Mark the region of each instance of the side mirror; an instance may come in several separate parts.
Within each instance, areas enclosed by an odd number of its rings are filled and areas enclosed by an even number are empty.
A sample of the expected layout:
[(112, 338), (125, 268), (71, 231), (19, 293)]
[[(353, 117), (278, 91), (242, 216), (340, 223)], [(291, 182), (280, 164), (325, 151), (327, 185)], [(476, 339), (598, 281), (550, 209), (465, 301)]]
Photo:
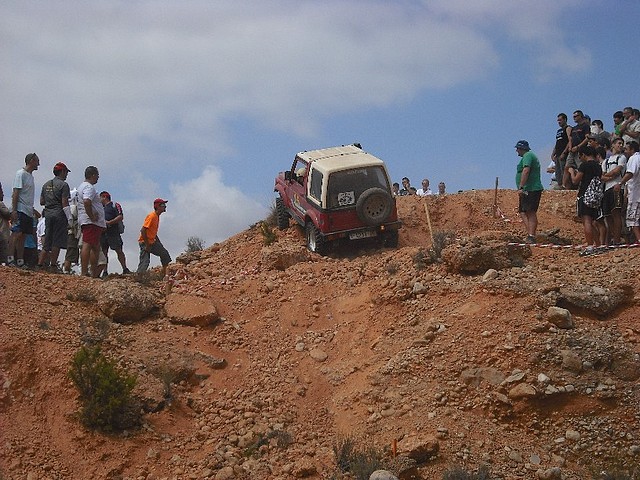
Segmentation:
[(285, 171), (284, 173), (284, 177), (286, 181), (291, 181), (292, 179), (292, 172), (290, 171)]

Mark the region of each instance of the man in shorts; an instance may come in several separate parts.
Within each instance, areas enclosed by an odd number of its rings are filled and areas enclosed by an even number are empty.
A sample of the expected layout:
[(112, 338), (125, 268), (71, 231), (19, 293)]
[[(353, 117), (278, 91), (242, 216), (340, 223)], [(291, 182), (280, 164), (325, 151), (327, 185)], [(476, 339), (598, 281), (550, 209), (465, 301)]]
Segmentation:
[(69, 204), (70, 192), (69, 186), (66, 181), (67, 176), (70, 171), (66, 165), (62, 162), (58, 162), (53, 169), (54, 177), (43, 185), (40, 197), (40, 204), (45, 207), (43, 211), (45, 226), (45, 232), (43, 246), (43, 252), (47, 252), (51, 271), (55, 272), (59, 272), (58, 261), (59, 254), (61, 249), (66, 249), (67, 245), (67, 231), (71, 218), (71, 213)]
[(620, 183), (615, 188), (620, 189), (626, 185), (628, 201), (627, 209), (626, 222), (627, 227), (631, 228), (635, 236), (636, 243), (640, 243), (640, 149), (640, 145), (634, 140), (625, 144), (625, 154), (628, 158), (626, 166), (626, 171)]
[(98, 264), (100, 249), (100, 240), (103, 231), (106, 227), (104, 207), (94, 186), (98, 181), (99, 175), (98, 169), (94, 166), (90, 166), (85, 169), (85, 180), (78, 188), (78, 222), (81, 228), (82, 234), (82, 248), (80, 253), (81, 261), (81, 273), (84, 277), (89, 275), (89, 265), (91, 265), (91, 276), (97, 278), (99, 274)]
[(517, 154), (521, 157), (517, 167), (516, 180), (516, 184), (518, 188), (519, 200), (519, 205), (518, 210), (527, 231), (526, 243), (536, 243), (536, 231), (538, 223), (537, 214), (543, 188), (541, 181), (540, 170), (540, 164), (537, 157), (531, 150), (529, 144), (526, 140), (519, 140), (515, 146)]
[(24, 255), (24, 247), (26, 236), (35, 234), (34, 223), (35, 210), (34, 212), (35, 184), (32, 172), (38, 169), (40, 162), (38, 156), (34, 153), (28, 153), (25, 158), (25, 166), (16, 172), (13, 187), (11, 202), (12, 207), (11, 212), (12, 232), (9, 240), (7, 260), (8, 265), (25, 268)]
[(167, 266), (171, 261), (170, 255), (157, 236), (159, 227), (160, 215), (166, 211), (166, 205), (167, 201), (157, 197), (154, 201), (154, 210), (146, 216), (142, 227), (140, 231), (140, 236), (138, 240), (140, 249), (140, 253), (139, 264), (137, 270), (138, 275), (144, 273), (148, 268), (150, 264), (150, 253), (160, 257), (162, 268), (162, 277), (166, 275)]
[(612, 245), (619, 244), (621, 240), (622, 224), (622, 210), (624, 198), (623, 191), (614, 187), (620, 183), (626, 168), (627, 159), (623, 153), (624, 141), (620, 138), (615, 138), (611, 145), (612, 151), (611, 155), (603, 160), (601, 164), (603, 174), (601, 179), (605, 184), (605, 190), (601, 205), (602, 215), (606, 228), (600, 230), (606, 232), (604, 240), (601, 235), (601, 242), (604, 246), (609, 239)]
[[(119, 228), (123, 218), (123, 213), (119, 204), (112, 202), (110, 193), (103, 190), (100, 194), (101, 201), (104, 207), (106, 228), (101, 237), (101, 245), (102, 251), (108, 260), (108, 252), (109, 248), (115, 251), (124, 274), (131, 273), (126, 264), (126, 257), (123, 248), (123, 243)], [(103, 277), (107, 272), (106, 265), (103, 271)]]

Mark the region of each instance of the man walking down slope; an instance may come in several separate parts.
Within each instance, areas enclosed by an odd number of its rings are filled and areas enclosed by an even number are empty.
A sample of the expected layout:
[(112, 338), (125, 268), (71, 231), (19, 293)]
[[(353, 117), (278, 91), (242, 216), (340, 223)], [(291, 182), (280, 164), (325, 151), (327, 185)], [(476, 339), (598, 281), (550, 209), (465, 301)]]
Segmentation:
[(166, 206), (167, 200), (159, 198), (154, 200), (154, 211), (148, 214), (144, 221), (139, 239), (140, 255), (139, 264), (137, 270), (137, 274), (142, 274), (148, 269), (150, 262), (150, 253), (160, 257), (162, 268), (162, 277), (166, 275), (167, 266), (171, 261), (170, 255), (159, 239), (157, 235), (159, 227), (160, 215), (166, 211)]

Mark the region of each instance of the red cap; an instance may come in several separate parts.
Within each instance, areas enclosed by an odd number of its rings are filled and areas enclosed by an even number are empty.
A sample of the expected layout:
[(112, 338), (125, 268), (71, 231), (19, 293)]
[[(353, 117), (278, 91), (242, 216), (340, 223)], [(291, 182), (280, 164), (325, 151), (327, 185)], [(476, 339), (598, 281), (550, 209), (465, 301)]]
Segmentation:
[(66, 170), (69, 172), (71, 172), (67, 166), (62, 162), (57, 162), (53, 169), (53, 171), (54, 173), (58, 171)]
[(163, 204), (168, 202), (168, 200), (165, 200), (160, 198), (156, 198), (154, 201), (154, 208), (156, 208), (159, 204)]

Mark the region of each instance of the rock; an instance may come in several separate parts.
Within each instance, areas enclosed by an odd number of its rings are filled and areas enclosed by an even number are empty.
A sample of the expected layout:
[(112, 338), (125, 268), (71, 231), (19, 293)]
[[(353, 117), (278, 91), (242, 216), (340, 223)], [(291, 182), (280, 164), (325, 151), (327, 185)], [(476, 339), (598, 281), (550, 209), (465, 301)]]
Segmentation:
[(191, 326), (207, 327), (217, 322), (220, 318), (216, 308), (208, 299), (192, 295), (172, 294), (167, 297), (165, 306), (165, 310), (170, 321), (173, 323)]
[(566, 370), (570, 371), (574, 373), (581, 373), (583, 366), (581, 358), (574, 352), (571, 350), (561, 350), (560, 352), (562, 359), (562, 368)]
[(390, 472), (385, 470), (376, 470), (369, 476), (369, 480), (398, 480), (398, 477), (397, 477)]
[(526, 383), (521, 383), (510, 389), (508, 393), (508, 397), (512, 399), (517, 399), (528, 398), (536, 396), (537, 392), (534, 386)]
[(216, 480), (230, 480), (236, 477), (233, 468), (230, 466), (224, 466), (226, 467), (221, 468), (216, 474), (214, 478)]
[(554, 467), (549, 469), (539, 469), (536, 473), (536, 477), (541, 480), (558, 480), (562, 478), (561, 468), (557, 467)]
[(315, 349), (311, 349), (309, 353), (311, 357), (315, 360), (319, 362), (323, 362), (328, 358), (328, 354), (322, 350), (317, 348), (313, 348)]
[(428, 287), (421, 282), (415, 282), (413, 286), (412, 291), (413, 295), (423, 294), (427, 292), (428, 291)]
[(268, 246), (263, 247), (261, 252), (262, 256), (262, 263), (267, 269), (283, 271), (292, 266), (302, 262), (306, 262), (312, 260), (312, 255), (303, 245), (293, 244), (286, 242), (278, 242)]
[(123, 323), (131, 323), (139, 321), (149, 316), (160, 308), (160, 294), (154, 290), (143, 286), (136, 282), (125, 280), (114, 279), (114, 280), (103, 282), (97, 294), (97, 304), (100, 310), (114, 322)]
[(311, 458), (305, 457), (295, 462), (292, 470), (292, 474), (297, 478), (304, 478), (312, 476), (317, 473), (317, 468), (314, 464)]
[(600, 316), (605, 316), (633, 297), (633, 293), (632, 288), (628, 285), (623, 285), (616, 287), (604, 287), (590, 286), (578, 284), (570, 287), (564, 287), (559, 290), (558, 305), (565, 305), (572, 306), (587, 310)]
[(492, 280), (498, 277), (499, 274), (497, 270), (493, 269), (488, 269), (483, 276), (482, 281), (485, 282)]
[(465, 274), (484, 274), (488, 269), (501, 270), (516, 266), (523, 267), (525, 259), (532, 255), (529, 247), (525, 247), (505, 244), (504, 241), (475, 238), (462, 245), (449, 245), (442, 252), (442, 259), (447, 268), (451, 272)]
[(398, 452), (414, 460), (419, 464), (427, 461), (438, 453), (439, 449), (439, 442), (434, 436), (418, 436), (416, 433), (403, 438), (398, 445)]
[(575, 442), (580, 440), (581, 436), (579, 432), (574, 430), (567, 430), (565, 433), (565, 438), (568, 440), (574, 441)]
[(547, 320), (555, 325), (560, 328), (565, 329), (570, 329), (574, 328), (574, 323), (570, 311), (566, 309), (560, 307), (550, 306), (547, 311)]
[(493, 385), (499, 385), (504, 381), (505, 375), (497, 369), (490, 367), (477, 367), (475, 368), (470, 368), (463, 371), (460, 376), (460, 380), (467, 385), (471, 386), (478, 387), (483, 380)]

